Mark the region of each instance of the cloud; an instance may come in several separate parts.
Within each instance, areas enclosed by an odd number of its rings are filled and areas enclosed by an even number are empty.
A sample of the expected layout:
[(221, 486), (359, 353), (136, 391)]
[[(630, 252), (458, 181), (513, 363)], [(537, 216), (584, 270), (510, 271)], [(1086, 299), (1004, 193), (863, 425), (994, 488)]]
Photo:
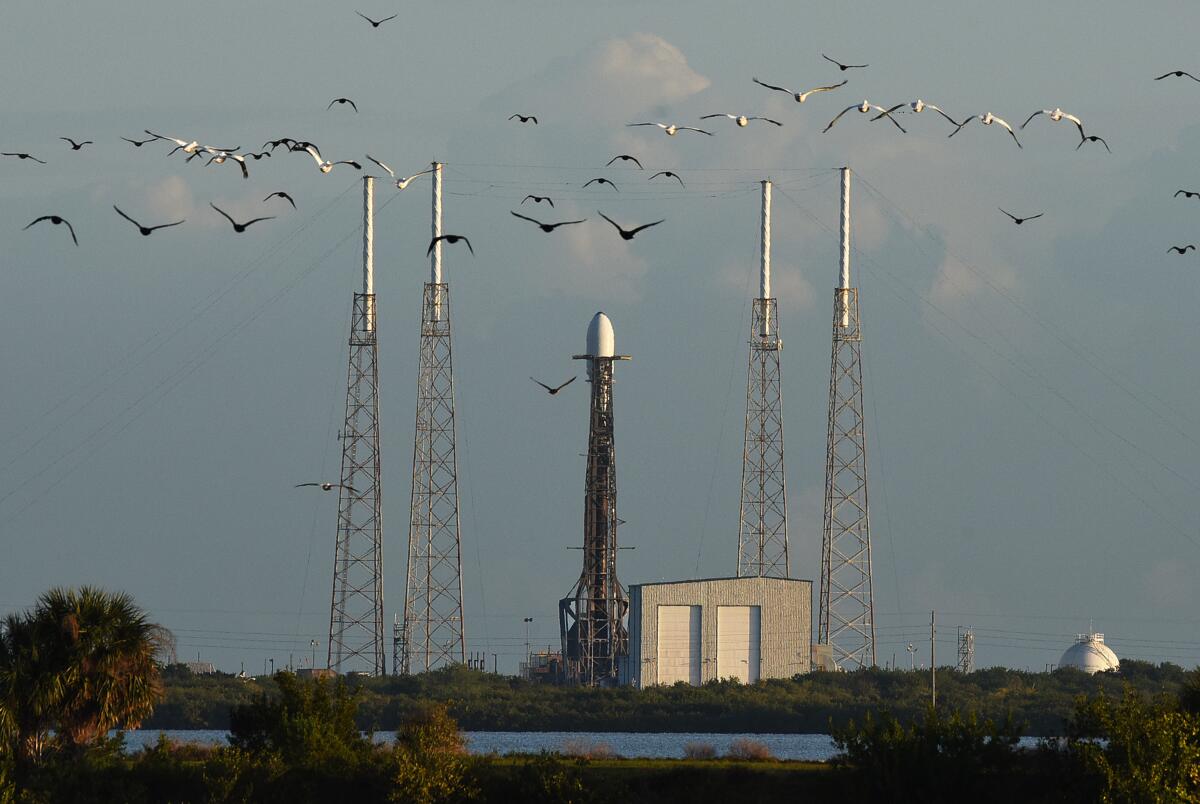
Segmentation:
[[(991, 286), (1007, 291), (1015, 289), (1018, 284), (1017, 272), (1010, 266), (1004, 263), (992, 263), (983, 268), (974, 265), (975, 271), (955, 258), (948, 256), (942, 260), (932, 284), (931, 293), (932, 301), (939, 306), (946, 307), (973, 300)], [(987, 277), (981, 275), (981, 271), (986, 271)]]
[(648, 270), (647, 260), (633, 254), (634, 244), (619, 240), (613, 231), (604, 229), (599, 225), (566, 226), (565, 237), (567, 258), (557, 262), (548, 260), (544, 264), (556, 265), (556, 270), (546, 277), (545, 284), (552, 291), (578, 297), (606, 300), (631, 301), (640, 297), (642, 281)]

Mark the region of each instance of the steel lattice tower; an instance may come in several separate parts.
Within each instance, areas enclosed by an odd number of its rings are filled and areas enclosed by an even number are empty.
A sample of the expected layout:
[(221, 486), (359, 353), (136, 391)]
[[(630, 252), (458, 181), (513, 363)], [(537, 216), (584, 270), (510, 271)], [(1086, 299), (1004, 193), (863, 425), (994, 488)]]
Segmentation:
[(818, 641), (831, 647), (832, 660), (844, 670), (876, 665), (865, 430), (863, 398), (862, 343), (857, 288), (850, 287), (849, 268), (850, 218), (849, 214), (850, 170), (842, 167), (840, 277), (839, 287), (835, 289), (830, 383)]
[[(405, 607), (401, 639), (402, 673), (421, 672), (467, 661), (462, 599), (460, 523), (457, 472), (452, 346), (448, 284), (442, 281), (441, 240), (433, 245), (430, 282), (424, 285), (419, 361)], [(433, 163), (433, 237), (441, 236), (441, 193), (442, 165)]]
[(973, 673), (975, 668), (974, 651), (974, 633), (972, 628), (964, 628), (960, 626), (958, 630), (958, 647), (956, 669), (965, 674)]
[(616, 475), (613, 409), (613, 367), (615, 361), (630, 360), (629, 356), (615, 354), (615, 343), (611, 322), (603, 313), (597, 313), (589, 324), (587, 339), (588, 354), (573, 357), (587, 360), (588, 381), (591, 385), (587, 466), (585, 478), (583, 570), (571, 594), (559, 602), (560, 626), (566, 681), (591, 686), (611, 685), (618, 681), (622, 661), (628, 654), (628, 634), (625, 618), (628, 611), (628, 598), (617, 577), (616, 567), (617, 545)]
[(770, 293), (770, 225), (771, 181), (762, 181), (762, 215), (760, 293), (752, 302), (752, 322), (748, 361), (745, 427), (739, 524), (738, 577), (789, 577), (786, 492), (780, 363), (779, 355), (783, 342), (778, 338), (777, 303)]
[(382, 536), (378, 386), (378, 360), (373, 273), (373, 178), (363, 179), (364, 199), (363, 249), (364, 259), (363, 292), (354, 294), (349, 351), (349, 361), (339, 496), (338, 520), (327, 663), (336, 672), (366, 671), (376, 675), (385, 674), (382, 569)]

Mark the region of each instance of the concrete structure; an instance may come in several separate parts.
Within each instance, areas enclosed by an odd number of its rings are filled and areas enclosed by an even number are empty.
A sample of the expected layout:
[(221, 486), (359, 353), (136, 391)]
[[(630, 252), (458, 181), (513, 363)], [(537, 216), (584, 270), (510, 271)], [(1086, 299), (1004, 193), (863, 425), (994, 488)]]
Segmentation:
[(735, 678), (747, 684), (766, 678), (787, 678), (810, 671), (812, 581), (769, 577), (741, 577), (633, 585), (629, 590), (629, 653), (621, 675), (621, 682), (641, 687), (682, 681), (695, 685), (721, 678)]
[(1113, 651), (1104, 644), (1104, 633), (1077, 634), (1076, 642), (1065, 651), (1059, 663), (1059, 667), (1071, 667), (1090, 674), (1108, 670), (1115, 670), (1119, 668), (1119, 660)]

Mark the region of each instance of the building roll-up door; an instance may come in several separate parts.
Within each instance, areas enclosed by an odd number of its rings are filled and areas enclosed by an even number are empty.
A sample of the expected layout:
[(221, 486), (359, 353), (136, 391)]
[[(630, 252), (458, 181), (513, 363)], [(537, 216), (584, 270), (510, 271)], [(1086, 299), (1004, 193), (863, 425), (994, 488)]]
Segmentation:
[(761, 628), (760, 606), (719, 606), (717, 612), (717, 677), (722, 678), (734, 678), (745, 683), (756, 683), (760, 676), (760, 660)]
[(669, 685), (681, 681), (694, 685), (700, 685), (701, 606), (658, 606), (657, 683)]

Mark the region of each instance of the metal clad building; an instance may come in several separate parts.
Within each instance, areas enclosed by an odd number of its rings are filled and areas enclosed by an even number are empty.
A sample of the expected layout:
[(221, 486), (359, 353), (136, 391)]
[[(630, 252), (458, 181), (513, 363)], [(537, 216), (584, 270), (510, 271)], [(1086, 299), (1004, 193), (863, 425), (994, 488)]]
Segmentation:
[(629, 653), (621, 681), (638, 687), (684, 682), (694, 685), (721, 678), (734, 678), (749, 684), (764, 678), (786, 678), (811, 670), (811, 581), (770, 577), (741, 577), (633, 585), (629, 590)]

